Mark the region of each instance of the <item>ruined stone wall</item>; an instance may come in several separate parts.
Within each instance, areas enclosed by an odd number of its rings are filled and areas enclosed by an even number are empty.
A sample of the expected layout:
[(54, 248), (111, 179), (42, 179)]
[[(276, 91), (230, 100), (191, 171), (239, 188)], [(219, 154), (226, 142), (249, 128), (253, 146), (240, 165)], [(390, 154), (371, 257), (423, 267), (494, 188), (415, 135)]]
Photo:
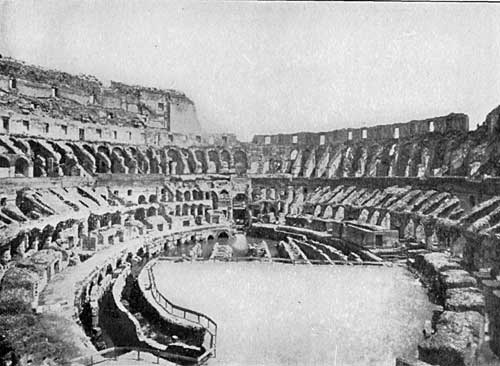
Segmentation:
[(344, 129), (317, 133), (303, 132), (292, 134), (264, 135), (255, 135), (252, 142), (258, 144), (272, 144), (287, 145), (291, 144), (302, 145), (320, 145), (345, 142), (350, 141), (369, 140), (394, 139), (409, 137), (435, 132), (444, 133), (452, 131), (458, 131), (467, 132), (469, 129), (469, 120), (467, 115), (452, 113), (446, 116), (435, 117), (422, 120), (414, 120), (409, 122), (403, 123), (388, 124), (355, 129)]
[(126, 85), (122, 83), (112, 82), (110, 87), (105, 87), (96, 79), (92, 77), (76, 76), (57, 71), (45, 70), (35, 66), (27, 65), (15, 60), (6, 58), (0, 58), (0, 89), (25, 95), (29, 97), (42, 98), (56, 97), (71, 100), (83, 106), (87, 105), (109, 111), (121, 110), (141, 115), (147, 127), (162, 128), (173, 132), (187, 134), (201, 134), (201, 129), (193, 102), (183, 94), (177, 91)]
[(476, 131), (470, 132), (455, 131), (444, 133), (432, 133), (397, 139), (348, 141), (341, 143), (320, 145), (316, 144), (306, 145), (295, 144), (281, 145), (272, 144), (268, 145), (251, 144), (247, 145), (249, 160), (249, 173), (254, 174), (290, 174), (294, 177), (321, 178), (354, 177), (418, 177), (455, 176), (482, 177), (497, 176), (500, 171), (498, 160), (499, 143), (494, 135), (489, 135), (485, 129), (481, 128)]

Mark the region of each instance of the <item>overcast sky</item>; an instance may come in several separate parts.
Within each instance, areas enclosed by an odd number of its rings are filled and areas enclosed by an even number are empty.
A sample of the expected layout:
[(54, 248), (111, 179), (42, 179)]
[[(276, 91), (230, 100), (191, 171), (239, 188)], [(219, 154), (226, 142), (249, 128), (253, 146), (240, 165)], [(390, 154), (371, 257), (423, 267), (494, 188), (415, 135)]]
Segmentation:
[(102, 80), (114, 80), (163, 88), (178, 88), (195, 101), (200, 119), (206, 131), (230, 131), (247, 140), (254, 134), (305, 131), (324, 131), (348, 127), (357, 127), (406, 121), (462, 111), (470, 116), (472, 129), (482, 121), (487, 113), (500, 103), (500, 4), (360, 3), (312, 3), (196, 2), (108, 1), (0, 1), (0, 53), (32, 63), (73, 73), (93, 74)]

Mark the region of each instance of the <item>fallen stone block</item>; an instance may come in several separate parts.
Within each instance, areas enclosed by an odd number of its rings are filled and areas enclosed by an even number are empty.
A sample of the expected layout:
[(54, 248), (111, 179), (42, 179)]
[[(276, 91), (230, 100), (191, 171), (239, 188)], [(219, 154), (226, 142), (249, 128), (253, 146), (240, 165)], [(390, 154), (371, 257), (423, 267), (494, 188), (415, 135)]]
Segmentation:
[(415, 258), (415, 266), (418, 271), (426, 277), (437, 276), (441, 272), (453, 269), (460, 269), (460, 265), (456, 262), (452, 261), (449, 255), (445, 253), (435, 252), (424, 254), (418, 254)]
[(473, 287), (469, 287), (467, 288), (456, 288), (447, 290), (446, 295), (445, 306), (445, 310), (456, 311), (454, 312), (476, 311), (483, 315), (485, 310), (485, 300), (482, 291), (477, 288)]
[(440, 279), (442, 284), (446, 290), (451, 289), (457, 288), (476, 287), (477, 283), (476, 279), (470, 275), (467, 271), (460, 269), (452, 269), (441, 272)]
[(429, 337), (421, 341), (418, 346), (419, 359), (430, 364), (444, 366), (468, 366), (475, 365), (477, 351), (484, 338), (484, 317), (479, 313), (474, 311), (460, 312), (445, 311), (441, 315), (435, 325), (436, 332)]

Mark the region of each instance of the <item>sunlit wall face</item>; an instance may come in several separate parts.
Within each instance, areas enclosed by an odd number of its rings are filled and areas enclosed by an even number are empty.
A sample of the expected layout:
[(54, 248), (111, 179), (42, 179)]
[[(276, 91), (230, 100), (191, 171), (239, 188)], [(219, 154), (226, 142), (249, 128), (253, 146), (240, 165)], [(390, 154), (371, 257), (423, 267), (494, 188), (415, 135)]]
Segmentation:
[(0, 1), (0, 52), (33, 63), (74, 73), (94, 74), (100, 78), (183, 90), (194, 100), (201, 120), (207, 130), (233, 131), (246, 140), (256, 133), (330, 130), (339, 128), (398, 122), (447, 114), (453, 111), (470, 114), (472, 127), (483, 121), (487, 112), (497, 105), (500, 88), (498, 60), (500, 56), (500, 8), (497, 4), (363, 3), (278, 3), (224, 2), (220, 3), (117, 1), (104, 2)]

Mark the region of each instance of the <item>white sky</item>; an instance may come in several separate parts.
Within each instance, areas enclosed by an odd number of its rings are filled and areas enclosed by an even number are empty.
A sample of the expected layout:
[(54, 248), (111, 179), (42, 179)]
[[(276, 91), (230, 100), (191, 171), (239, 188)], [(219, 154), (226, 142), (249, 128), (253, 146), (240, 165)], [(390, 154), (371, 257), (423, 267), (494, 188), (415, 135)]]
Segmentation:
[(462, 111), (470, 116), (472, 129), (482, 121), (487, 113), (500, 103), (500, 4), (356, 3), (155, 2), (151, 1), (0, 1), (0, 53), (31, 63), (72, 73), (92, 74), (101, 79), (181, 90), (195, 101), (200, 119), (206, 130), (235, 132), (240, 138), (250, 139), (253, 134), (304, 131), (321, 131), (407, 121)]

